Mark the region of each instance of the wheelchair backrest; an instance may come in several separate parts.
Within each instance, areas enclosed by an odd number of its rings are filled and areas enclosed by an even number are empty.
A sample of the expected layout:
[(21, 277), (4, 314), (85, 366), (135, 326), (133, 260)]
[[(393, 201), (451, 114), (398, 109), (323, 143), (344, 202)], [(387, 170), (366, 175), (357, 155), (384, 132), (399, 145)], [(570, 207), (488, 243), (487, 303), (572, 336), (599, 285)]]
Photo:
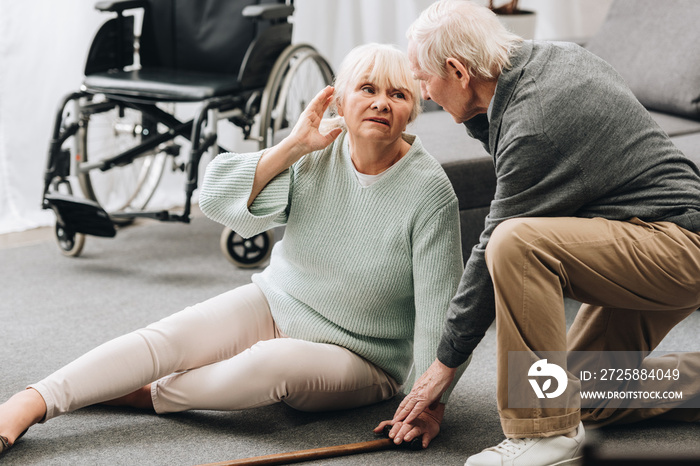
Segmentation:
[(266, 27), (242, 16), (242, 11), (246, 6), (264, 3), (285, 3), (281, 0), (149, 0), (144, 15), (140, 46), (141, 66), (146, 67), (155, 67), (178, 70), (232, 74), (237, 73), (249, 45), (260, 31), (255, 29)]

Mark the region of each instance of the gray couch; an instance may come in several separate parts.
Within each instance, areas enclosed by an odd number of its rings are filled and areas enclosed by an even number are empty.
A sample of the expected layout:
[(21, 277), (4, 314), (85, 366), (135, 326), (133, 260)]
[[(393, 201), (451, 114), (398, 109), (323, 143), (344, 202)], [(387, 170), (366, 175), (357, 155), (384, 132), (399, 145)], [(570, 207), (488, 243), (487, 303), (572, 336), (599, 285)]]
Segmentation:
[[(700, 2), (693, 0), (615, 0), (604, 23), (596, 35), (587, 42), (585, 47), (610, 63), (621, 74), (637, 97), (682, 152), (700, 167), (700, 42), (700, 29), (697, 24), (700, 13)], [(456, 191), (460, 205), (463, 252), (465, 260), (477, 242), (495, 190), (495, 178), (493, 160), (480, 143), (468, 136), (463, 125), (455, 123), (450, 115), (429, 104), (427, 111), (414, 122), (408, 130), (419, 135), (428, 151), (441, 162)]]

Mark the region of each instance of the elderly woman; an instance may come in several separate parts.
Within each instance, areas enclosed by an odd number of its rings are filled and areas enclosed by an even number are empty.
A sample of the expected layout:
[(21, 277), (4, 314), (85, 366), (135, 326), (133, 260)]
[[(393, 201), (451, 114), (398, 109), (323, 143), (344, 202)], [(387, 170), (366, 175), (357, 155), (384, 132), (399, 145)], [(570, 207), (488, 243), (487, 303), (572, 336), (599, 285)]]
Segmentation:
[[(422, 374), (434, 359), (448, 302), (454, 293), (462, 271), (457, 198), (440, 165), (423, 148), (418, 138), (404, 133), (407, 124), (415, 118), (420, 110), (419, 87), (411, 74), (406, 56), (391, 46), (371, 44), (354, 49), (343, 62), (334, 88), (325, 88), (312, 101), (289, 136), (269, 150), (248, 154), (222, 154), (209, 164), (199, 200), (203, 213), (249, 237), (277, 225), (286, 225), (285, 237), (274, 248), (269, 266), (248, 284), (186, 309), (149, 326), (106, 343), (16, 395), (0, 407), (0, 448), (5, 451), (28, 427), (82, 407), (98, 403), (146, 408), (161, 414), (191, 409), (236, 410), (283, 402), (298, 410), (315, 411), (359, 407), (391, 398), (406, 384), (410, 387), (409, 373)], [(444, 405), (424, 414), (421, 430), (424, 447), (438, 433)], [(319, 129), (324, 112), (332, 104), (343, 121), (341, 127)]]

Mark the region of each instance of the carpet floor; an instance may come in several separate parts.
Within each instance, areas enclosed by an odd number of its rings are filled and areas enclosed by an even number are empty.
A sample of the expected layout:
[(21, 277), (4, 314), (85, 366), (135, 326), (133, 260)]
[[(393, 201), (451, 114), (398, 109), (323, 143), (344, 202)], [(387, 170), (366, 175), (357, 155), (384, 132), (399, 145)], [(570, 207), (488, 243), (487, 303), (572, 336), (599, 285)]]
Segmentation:
[[(250, 276), (258, 270), (241, 270), (230, 264), (218, 250), (220, 227), (204, 218), (195, 218), (191, 225), (152, 223), (122, 229), (114, 239), (88, 238), (84, 253), (78, 258), (63, 258), (51, 240), (0, 250), (0, 399), (5, 399), (102, 342), (145, 325), (185, 307), (250, 281)], [(400, 400), (395, 400), (352, 411), (313, 414), (296, 412), (282, 404), (240, 412), (197, 411), (161, 416), (126, 409), (90, 407), (32, 428), (8, 453), (0, 457), (2, 465), (192, 465), (376, 439), (371, 430), (379, 421), (391, 417)], [(394, 450), (316, 461), (305, 464), (351, 465), (462, 465), (468, 456), (503, 440), (495, 403), (495, 335), (493, 327), (475, 352), (474, 359), (453, 394), (440, 435), (426, 451), (413, 452)], [(647, 421), (636, 425), (606, 428), (591, 433), (601, 452), (619, 455), (700, 454), (698, 424)], [(661, 349), (682, 351), (699, 350), (700, 313), (696, 313), (668, 335)], [(576, 308), (569, 305), (566, 315), (570, 323)]]

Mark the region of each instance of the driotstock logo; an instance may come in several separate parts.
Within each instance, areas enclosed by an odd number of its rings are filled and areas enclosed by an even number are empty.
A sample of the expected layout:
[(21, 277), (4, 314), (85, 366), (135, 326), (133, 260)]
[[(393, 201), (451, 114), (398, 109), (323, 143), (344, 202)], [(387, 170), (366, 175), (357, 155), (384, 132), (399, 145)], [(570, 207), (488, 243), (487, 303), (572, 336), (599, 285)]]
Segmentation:
[[(554, 398), (560, 396), (566, 389), (568, 382), (566, 373), (558, 364), (548, 363), (546, 359), (541, 359), (533, 364), (529, 369), (528, 373), (528, 377), (536, 377), (528, 379), (538, 398)], [(552, 387), (552, 379), (555, 379), (557, 383), (556, 387), (553, 391), (549, 391)], [(540, 380), (543, 380), (541, 387)]]

